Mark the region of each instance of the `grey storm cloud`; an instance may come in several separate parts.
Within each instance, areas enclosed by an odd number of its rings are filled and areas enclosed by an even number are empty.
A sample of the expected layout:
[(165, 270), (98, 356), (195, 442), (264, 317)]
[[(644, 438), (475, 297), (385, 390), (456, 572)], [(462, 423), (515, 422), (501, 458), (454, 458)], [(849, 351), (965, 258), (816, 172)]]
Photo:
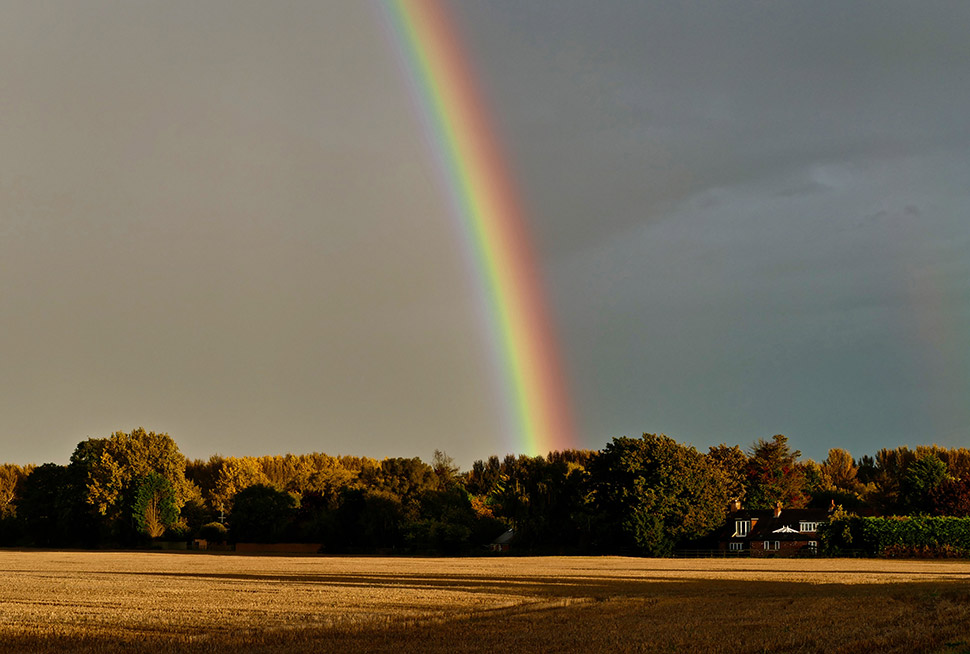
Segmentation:
[[(440, 447), (466, 466), (475, 458), (504, 453), (502, 406), (474, 279), (401, 67), (376, 3), (169, 2), (162, 3), (7, 3), (0, 8), (0, 227), (0, 430), (8, 461), (65, 460), (79, 440), (137, 426), (170, 432), (190, 456), (308, 451), (426, 457)], [(584, 446), (598, 448), (612, 436), (659, 430), (701, 447), (786, 433), (805, 454), (822, 459), (828, 447), (846, 446), (856, 455), (907, 442), (967, 445), (970, 311), (970, 133), (970, 5), (950, 2), (745, 2), (683, 3), (470, 1), (448, 2), (527, 211), (560, 333)]]

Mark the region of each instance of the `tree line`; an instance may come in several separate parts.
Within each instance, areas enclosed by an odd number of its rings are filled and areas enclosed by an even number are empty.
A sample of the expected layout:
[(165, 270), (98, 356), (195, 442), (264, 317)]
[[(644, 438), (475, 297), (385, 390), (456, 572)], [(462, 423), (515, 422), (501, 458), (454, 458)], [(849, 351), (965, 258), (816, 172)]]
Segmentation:
[(67, 465), (0, 466), (0, 545), (67, 547), (142, 547), (154, 539), (253, 542), (319, 542), (327, 552), (414, 552), (463, 553), (477, 550), (511, 528), (517, 550), (535, 553), (613, 553), (664, 555), (684, 546), (708, 546), (725, 521), (729, 502), (738, 499), (748, 508), (828, 506), (833, 502), (847, 510), (885, 515), (970, 516), (970, 450), (931, 446), (887, 448), (855, 460), (846, 449), (832, 449), (822, 463), (803, 459), (783, 435), (757, 440), (747, 449), (722, 444), (703, 452), (661, 434), (614, 438), (600, 450), (560, 450), (544, 456), (509, 455), (476, 461), (469, 471), (460, 471), (449, 456), (437, 450), (427, 464), (419, 458), (372, 458), (318, 453), (259, 457), (214, 457), (187, 461), (170, 435), (137, 429), (79, 442)]

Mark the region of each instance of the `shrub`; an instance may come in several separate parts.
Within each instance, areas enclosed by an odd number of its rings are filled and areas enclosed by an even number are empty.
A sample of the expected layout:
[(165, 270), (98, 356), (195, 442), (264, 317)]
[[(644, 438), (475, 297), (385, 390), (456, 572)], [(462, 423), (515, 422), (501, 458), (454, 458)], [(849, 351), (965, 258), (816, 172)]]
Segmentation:
[(226, 541), (228, 530), (224, 525), (218, 522), (211, 522), (200, 527), (198, 535), (199, 537), (208, 541), (217, 542)]

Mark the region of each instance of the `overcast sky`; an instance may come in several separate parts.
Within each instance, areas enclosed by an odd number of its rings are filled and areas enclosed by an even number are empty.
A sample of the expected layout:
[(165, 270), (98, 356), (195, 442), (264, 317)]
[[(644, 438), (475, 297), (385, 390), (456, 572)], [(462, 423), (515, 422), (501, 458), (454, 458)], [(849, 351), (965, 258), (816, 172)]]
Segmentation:
[[(295, 452), (429, 457), (439, 447), (467, 468), (475, 458), (505, 453), (500, 396), (491, 385), (489, 351), (472, 279), (404, 74), (377, 5), (360, 2), (169, 2), (0, 2), (0, 459), (17, 463), (66, 462), (78, 441), (140, 426), (172, 434), (187, 457)], [(821, 460), (830, 447), (846, 447), (856, 456), (903, 444), (970, 445), (970, 4), (962, 2), (620, 2), (485, 0), (449, 3), (528, 211), (561, 340), (583, 446), (599, 449), (612, 437), (659, 431), (703, 449), (785, 434), (806, 456)]]

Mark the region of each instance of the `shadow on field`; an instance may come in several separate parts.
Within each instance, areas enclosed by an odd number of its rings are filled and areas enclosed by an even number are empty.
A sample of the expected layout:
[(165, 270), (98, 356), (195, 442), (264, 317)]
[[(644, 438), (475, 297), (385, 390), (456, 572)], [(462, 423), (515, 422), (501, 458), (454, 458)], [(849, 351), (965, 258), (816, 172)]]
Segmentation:
[(333, 629), (295, 626), (286, 630), (261, 629), (257, 624), (243, 634), (218, 631), (188, 635), (157, 630), (103, 635), (53, 631), (31, 635), (0, 632), (0, 652), (73, 652), (85, 654), (143, 651), (197, 654), (239, 649), (248, 653), (361, 652), (427, 653), (564, 652), (837, 652), (847, 654), (877, 652), (970, 652), (970, 587), (964, 582), (916, 582), (893, 584), (813, 584), (769, 581), (570, 578), (439, 575), (424, 576), (367, 574), (269, 576), (188, 574), (208, 580), (266, 580), (396, 588), (474, 589), (526, 596), (526, 602), (510, 608), (442, 614), (442, 618), (404, 621), (389, 616), (383, 625)]

